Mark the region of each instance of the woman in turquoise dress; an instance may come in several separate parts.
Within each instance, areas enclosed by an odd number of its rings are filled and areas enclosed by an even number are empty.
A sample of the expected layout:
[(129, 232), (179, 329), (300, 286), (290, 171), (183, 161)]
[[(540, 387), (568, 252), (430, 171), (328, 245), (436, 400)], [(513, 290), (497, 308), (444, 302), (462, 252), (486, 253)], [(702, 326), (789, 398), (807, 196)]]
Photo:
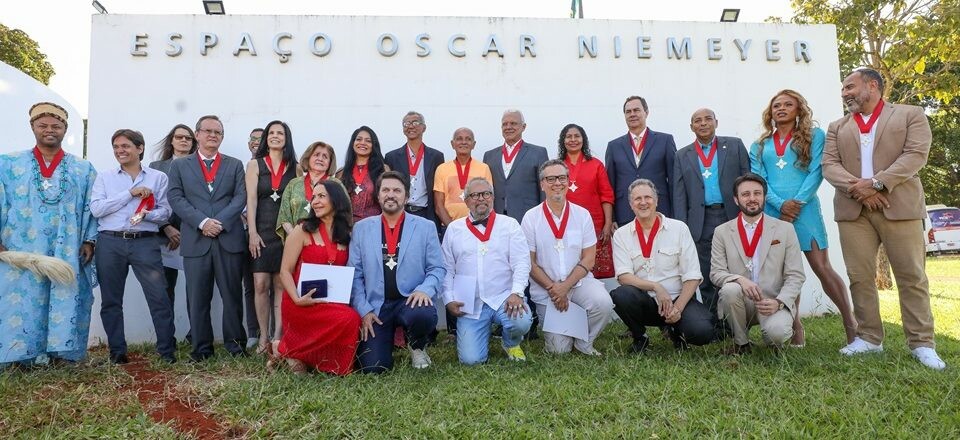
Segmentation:
[[(824, 131), (813, 126), (812, 113), (806, 100), (798, 92), (787, 89), (779, 92), (772, 98), (762, 116), (764, 131), (758, 140), (752, 144), (750, 150), (751, 170), (767, 180), (769, 188), (766, 198), (765, 213), (793, 224), (803, 252), (828, 297), (836, 304), (842, 317), (848, 344), (855, 336), (857, 326), (844, 282), (830, 264), (827, 251), (827, 238), (817, 192), (823, 180), (821, 165), (825, 136)], [(798, 313), (794, 322), (793, 346), (805, 345), (805, 337)]]

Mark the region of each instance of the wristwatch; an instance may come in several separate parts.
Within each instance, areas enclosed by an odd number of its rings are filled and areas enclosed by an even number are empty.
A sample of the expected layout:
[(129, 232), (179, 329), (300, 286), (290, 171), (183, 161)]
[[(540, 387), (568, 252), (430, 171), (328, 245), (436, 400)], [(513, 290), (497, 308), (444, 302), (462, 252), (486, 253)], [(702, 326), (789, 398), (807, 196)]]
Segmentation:
[(783, 302), (778, 299), (775, 300), (779, 303), (777, 311), (778, 310), (779, 311), (784, 309), (785, 305)]
[(884, 190), (885, 186), (882, 182), (875, 178), (871, 178), (873, 190), (874, 188), (876, 191), (880, 191)]

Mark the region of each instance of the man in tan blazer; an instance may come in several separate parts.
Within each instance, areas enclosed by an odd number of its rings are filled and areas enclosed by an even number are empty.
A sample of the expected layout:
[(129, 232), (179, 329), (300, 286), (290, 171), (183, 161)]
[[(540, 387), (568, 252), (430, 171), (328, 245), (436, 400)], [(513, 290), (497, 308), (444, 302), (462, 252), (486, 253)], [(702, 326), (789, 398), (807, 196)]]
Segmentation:
[(734, 201), (741, 213), (735, 218), (715, 228), (711, 251), (710, 281), (720, 288), (718, 315), (731, 326), (735, 345), (726, 350), (727, 354), (739, 355), (750, 352), (749, 327), (759, 324), (765, 343), (778, 349), (792, 337), (794, 316), (797, 312), (800, 291), (805, 279), (799, 242), (794, 229), (789, 223), (764, 215), (763, 211), (767, 189), (765, 179), (753, 173), (746, 173), (734, 181)]
[(859, 68), (844, 79), (841, 94), (849, 114), (829, 125), (823, 158), (823, 175), (836, 189), (834, 200), (835, 218), (839, 225), (841, 247), (848, 274), (855, 315), (859, 325), (858, 335), (852, 343), (840, 350), (845, 356), (882, 351), (883, 331), (875, 276), (878, 247), (884, 245), (897, 281), (904, 330), (908, 345), (917, 359), (925, 366), (940, 370), (946, 366), (935, 351), (933, 318), (930, 310), (928, 282), (925, 272), (925, 247), (923, 239), (923, 221), (926, 215), (923, 189), (917, 173), (926, 163), (932, 136), (927, 119), (920, 107), (887, 103), (882, 100), (884, 81), (876, 70)]

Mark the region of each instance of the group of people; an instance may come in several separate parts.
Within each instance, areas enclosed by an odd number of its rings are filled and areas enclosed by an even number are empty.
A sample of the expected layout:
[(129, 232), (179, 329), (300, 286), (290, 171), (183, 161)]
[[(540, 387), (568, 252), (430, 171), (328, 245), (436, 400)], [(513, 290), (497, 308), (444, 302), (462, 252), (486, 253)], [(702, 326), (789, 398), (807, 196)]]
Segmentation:
[[(463, 365), (486, 362), (491, 334), (498, 332), (507, 359), (526, 360), (521, 342), (541, 330), (547, 352), (601, 355), (593, 343), (615, 314), (628, 326), (635, 354), (648, 350), (647, 327), (658, 327), (678, 350), (732, 338), (724, 352), (735, 356), (752, 351), (749, 328), (759, 324), (764, 343), (777, 350), (806, 343), (798, 312), (805, 258), (841, 315), (846, 334), (845, 356), (882, 351), (883, 332), (874, 277), (879, 244), (884, 244), (897, 279), (907, 344), (923, 366), (945, 368), (935, 349), (922, 242), (924, 198), (917, 172), (925, 163), (932, 136), (922, 108), (883, 102), (884, 79), (875, 71), (861, 68), (844, 78), (841, 95), (850, 113), (823, 130), (816, 128), (807, 101), (792, 89), (778, 92), (762, 111), (763, 132), (748, 150), (738, 137), (717, 136), (718, 116), (710, 109), (695, 110), (689, 126), (697, 139), (678, 150), (672, 135), (647, 128), (648, 105), (644, 97), (629, 96), (622, 106), (628, 133), (608, 142), (604, 162), (593, 156), (585, 129), (573, 123), (560, 130), (557, 159), (549, 159), (547, 149), (525, 141), (523, 113), (508, 109), (501, 118), (502, 143), (474, 161), (475, 136), (469, 128), (457, 128), (449, 142), (457, 155), (451, 160), (424, 144), (425, 116), (411, 110), (401, 121), (406, 142), (384, 156), (375, 130), (364, 126), (353, 131), (342, 169), (330, 144), (314, 141), (297, 160), (289, 125), (277, 120), (251, 132), (248, 164), (219, 152), (225, 129), (217, 116), (202, 116), (192, 128), (177, 124), (160, 144), (159, 160), (144, 168), (145, 138), (136, 130), (120, 129), (110, 138), (118, 167), (97, 173), (89, 163), (61, 150), (68, 113), (53, 103), (39, 103), (29, 110), (37, 145), (31, 150), (0, 157), (0, 364), (75, 361), (84, 356), (94, 287), (100, 282), (102, 316), (112, 362), (127, 363), (122, 307), (127, 273), (132, 268), (143, 289), (157, 335), (156, 350), (163, 361), (176, 362), (172, 294), (181, 268), (185, 274), (192, 360), (200, 362), (214, 354), (210, 313), (214, 282), (221, 295), (223, 347), (233, 356), (245, 356), (249, 347), (270, 357), (269, 366), (342, 375), (355, 371), (378, 373), (392, 369), (394, 346), (407, 346), (414, 369), (432, 365), (426, 348), (436, 337), (439, 304), (445, 306), (447, 327)], [(331, 302), (299, 276), (303, 263), (354, 267), (349, 303)], [(826, 232), (816, 192), (824, 178), (835, 187), (835, 214), (852, 297), (828, 260)], [(76, 280), (64, 284), (48, 274), (57, 263), (68, 266)], [(600, 278), (615, 278), (620, 286), (608, 293)]]

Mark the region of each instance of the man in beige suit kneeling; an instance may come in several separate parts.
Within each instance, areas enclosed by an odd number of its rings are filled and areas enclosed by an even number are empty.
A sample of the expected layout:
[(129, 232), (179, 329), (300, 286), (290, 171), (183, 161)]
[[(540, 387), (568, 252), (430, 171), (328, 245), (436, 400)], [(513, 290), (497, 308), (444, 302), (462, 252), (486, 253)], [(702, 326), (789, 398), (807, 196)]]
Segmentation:
[(720, 289), (718, 315), (731, 326), (735, 344), (725, 352), (734, 355), (750, 353), (749, 327), (759, 323), (765, 344), (778, 349), (793, 336), (792, 324), (802, 286), (805, 278), (800, 247), (794, 228), (788, 223), (763, 214), (767, 185), (763, 178), (753, 173), (746, 173), (734, 181), (734, 200), (740, 211), (738, 217), (715, 228), (712, 244), (710, 279)]

